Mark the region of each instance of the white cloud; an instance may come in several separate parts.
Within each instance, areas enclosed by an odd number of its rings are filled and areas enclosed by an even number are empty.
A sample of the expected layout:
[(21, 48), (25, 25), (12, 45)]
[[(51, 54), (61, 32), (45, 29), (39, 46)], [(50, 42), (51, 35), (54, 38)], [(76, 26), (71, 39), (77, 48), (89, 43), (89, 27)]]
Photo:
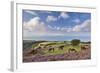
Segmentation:
[[(67, 19), (65, 18), (69, 18), (69, 15), (65, 12), (61, 12), (59, 16), (58, 17), (52, 16), (48, 15), (50, 16), (47, 16), (46, 20), (47, 22), (56, 21), (60, 18)], [(51, 12), (50, 11), (50, 13), (51, 13)]]
[(29, 10), (24, 11), (26, 12), (33, 15), (37, 16), (38, 14), (36, 12)]
[(78, 33), (76, 32), (80, 33), (86, 31), (90, 31), (91, 29), (90, 30), (91, 26), (91, 21), (89, 20), (84, 21), (83, 23), (79, 25), (75, 25), (74, 27), (63, 27), (55, 26), (47, 25), (43, 22), (41, 20), (39, 17), (35, 17), (33, 18), (27, 22), (24, 22), (23, 24), (24, 30), (22, 31), (24, 31), (23, 35), (25, 36), (23, 37), (31, 37), (35, 35), (35, 36), (38, 35), (36, 36), (40, 36), (44, 35), (42, 36), (49, 35), (66, 35), (70, 33), (71, 34), (72, 33), (76, 33), (74, 32)]
[(35, 17), (33, 18), (27, 22), (23, 24), (25, 30), (28, 30), (29, 32), (33, 32), (33, 34), (41, 34), (45, 33), (46, 30), (45, 23), (41, 21), (39, 17)]
[(65, 12), (61, 12), (59, 16), (57, 17), (60, 18), (65, 18), (63, 19), (69, 18), (69, 15)]
[(44, 11), (44, 13), (53, 13), (50, 11)]
[(53, 21), (57, 21), (57, 17), (51, 16), (47, 16), (46, 21), (49, 22)]
[(56, 31), (57, 29), (58, 31), (62, 29), (61, 28), (56, 26), (52, 26), (48, 25), (47, 29), (49, 30), (53, 30), (52, 29)]
[(91, 29), (91, 21), (89, 20), (87, 20), (82, 23), (82, 24), (74, 26), (73, 29), (74, 32), (86, 31), (90, 31)]
[(70, 32), (90, 32), (91, 30), (91, 21), (89, 20), (85, 20), (82, 24), (76, 25), (72, 27), (56, 27), (58, 26), (51, 27), (49, 24), (49, 29), (54, 29), (56, 32), (55, 33), (58, 31), (62, 32), (63, 33), (67, 32), (65, 33)]
[(87, 20), (82, 23), (83, 24), (76, 25), (73, 27), (63, 27), (59, 29), (63, 32), (86, 32), (87, 30), (87, 32), (91, 31), (91, 21), (89, 20)]
[(48, 28), (52, 29), (53, 27), (49, 25), (48, 24)]
[(77, 25), (71, 30), (75, 32), (80, 32), (81, 30), (81, 25)]
[(50, 11), (46, 11), (46, 13), (53, 13)]
[(55, 28), (58, 30), (60, 30), (60, 27)]
[(61, 31), (66, 32), (72, 32), (72, 28), (68, 27), (63, 27), (62, 26)]
[(72, 20), (76, 23), (80, 23), (80, 21), (81, 20), (77, 19)]

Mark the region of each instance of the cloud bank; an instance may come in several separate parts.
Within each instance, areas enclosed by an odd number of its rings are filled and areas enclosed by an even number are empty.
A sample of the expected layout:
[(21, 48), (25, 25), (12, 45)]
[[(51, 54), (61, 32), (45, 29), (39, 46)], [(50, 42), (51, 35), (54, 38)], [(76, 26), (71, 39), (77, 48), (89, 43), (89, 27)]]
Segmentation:
[[(85, 20), (83, 23), (75, 25), (76, 26), (70, 27), (63, 27), (53, 26), (49, 25), (42, 21), (41, 22), (41, 18), (39, 17), (35, 17), (31, 19), (27, 22), (24, 22), (23, 24), (24, 32), (24, 36), (31, 36), (29, 37), (36, 35), (40, 36), (41, 35), (45, 36), (46, 35), (64, 35), (68, 33), (69, 35), (69, 33), (73, 33), (76, 32), (74, 33), (79, 32), (90, 32), (91, 30), (91, 21), (89, 20)], [(48, 19), (48, 21), (54, 21), (57, 19), (54, 17), (50, 16)]]
[(26, 10), (25, 12), (30, 14), (33, 15), (37, 16), (38, 14), (35, 12), (30, 10)]

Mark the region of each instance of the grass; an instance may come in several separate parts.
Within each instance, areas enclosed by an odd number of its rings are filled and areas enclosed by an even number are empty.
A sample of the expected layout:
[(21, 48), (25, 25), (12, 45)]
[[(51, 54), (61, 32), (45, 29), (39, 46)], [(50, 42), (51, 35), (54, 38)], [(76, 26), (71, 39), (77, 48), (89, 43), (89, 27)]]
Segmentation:
[(38, 46), (38, 43), (36, 43), (32, 45), (32, 48), (36, 48), (34, 47)]
[(52, 55), (63, 54), (67, 52), (68, 52), (69, 48), (73, 48), (77, 51), (79, 52), (81, 50), (80, 47), (81, 46), (66, 46), (62, 49), (64, 50), (60, 50), (57, 48), (56, 47), (54, 51), (50, 51), (50, 52), (47, 50), (45, 51), (46, 55)]
[[(80, 48), (80, 46), (76, 46), (68, 45), (68, 46), (65, 44), (69, 44), (66, 42), (67, 43), (61, 42), (45, 42), (41, 43), (44, 44), (48, 46), (56, 47), (61, 45), (65, 45), (67, 46), (64, 46), (63, 50), (59, 50), (59, 48), (53, 48), (56, 50), (52, 51), (48, 51), (48, 49), (46, 47), (44, 51), (45, 54), (43, 55), (52, 55), (63, 54), (67, 52), (68, 52), (69, 48), (73, 48), (77, 51), (78, 51), (82, 50)], [(37, 44), (35, 44), (32, 46), (36, 47), (39, 45)], [(41, 44), (40, 42), (39, 44)]]

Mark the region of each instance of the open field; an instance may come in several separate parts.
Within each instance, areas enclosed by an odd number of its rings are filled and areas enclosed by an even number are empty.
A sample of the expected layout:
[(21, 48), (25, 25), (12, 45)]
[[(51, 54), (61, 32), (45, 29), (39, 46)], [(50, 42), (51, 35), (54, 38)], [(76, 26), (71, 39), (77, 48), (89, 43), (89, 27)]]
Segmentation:
[(24, 40), (23, 48), (24, 46), (23, 51), (23, 62), (39, 62), (48, 61), (52, 61), (67, 60), (81, 60), (90, 59), (91, 57), (91, 52), (90, 43), (84, 43), (80, 42), (80, 44), (75, 46), (72, 45), (70, 41), (27, 41), (29, 42), (25, 41)]

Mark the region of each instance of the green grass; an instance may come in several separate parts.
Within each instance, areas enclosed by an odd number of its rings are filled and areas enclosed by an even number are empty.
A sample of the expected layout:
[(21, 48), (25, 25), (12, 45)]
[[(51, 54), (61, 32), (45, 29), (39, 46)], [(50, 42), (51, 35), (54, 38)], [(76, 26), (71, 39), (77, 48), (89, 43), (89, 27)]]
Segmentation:
[(38, 43), (36, 43), (32, 45), (32, 48), (36, 48), (34, 47), (38, 46)]
[[(45, 45), (55, 47), (62, 45), (66, 45), (66, 46), (64, 46), (63, 50), (59, 50), (58, 48), (54, 48), (56, 49), (53, 51), (48, 51), (48, 49), (46, 47), (44, 51), (45, 53), (45, 55), (52, 55), (63, 54), (67, 52), (68, 52), (69, 48), (73, 48), (77, 51), (78, 51), (82, 50), (80, 48), (80, 46), (76, 46), (68, 45), (68, 47), (66, 44), (68, 43), (60, 42), (44, 42), (44, 44), (47, 44)], [(33, 48), (38, 46), (40, 44), (35, 44), (34, 43)]]
[(69, 48), (74, 48), (78, 53), (81, 49), (80, 50), (80, 46), (66, 46), (62, 49), (64, 50), (60, 50), (57, 48), (55, 48), (54, 52), (52, 51), (45, 50), (47, 51), (45, 51), (46, 55), (54, 55), (59, 54), (63, 54), (68, 52)]

